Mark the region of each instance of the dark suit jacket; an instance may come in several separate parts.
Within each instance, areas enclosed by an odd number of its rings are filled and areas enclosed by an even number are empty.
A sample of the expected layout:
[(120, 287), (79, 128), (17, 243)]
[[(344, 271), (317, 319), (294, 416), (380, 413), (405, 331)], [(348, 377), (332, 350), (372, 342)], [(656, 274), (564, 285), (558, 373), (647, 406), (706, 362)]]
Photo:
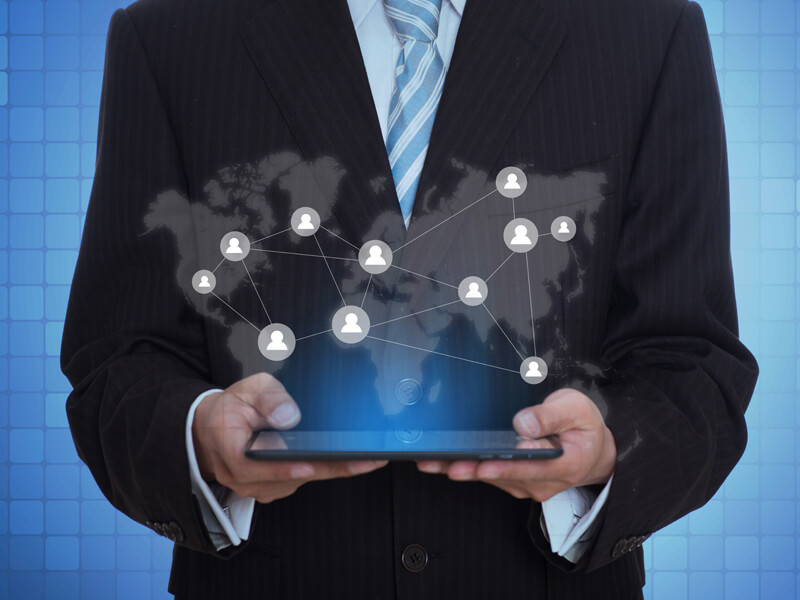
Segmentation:
[[(719, 97), (704, 19), (698, 5), (684, 0), (471, 0), (467, 1), (408, 232), (404, 228), (355, 32), (344, 0), (141, 0), (112, 16), (100, 117), (97, 170), (63, 337), (62, 367), (74, 386), (67, 408), (76, 446), (110, 501), (127, 515), (176, 540), (170, 590), (180, 598), (637, 598), (644, 581), (641, 540), (708, 501), (743, 452), (747, 435), (743, 415), (757, 376), (756, 362), (739, 341), (730, 260), (726, 146)], [(616, 440), (619, 462), (593, 544), (576, 566), (552, 554), (539, 526), (540, 506), (481, 483), (456, 483), (398, 462), (367, 476), (307, 484), (289, 498), (258, 507), (248, 543), (215, 554), (191, 492), (184, 441), (186, 412), (197, 395), (262, 369), (279, 376), (304, 411), (302, 427), (378, 428), (414, 436), (432, 427), (509, 428), (514, 412), (562, 386), (577, 387), (595, 400)], [(264, 309), (302, 338), (327, 329), (334, 309), (364, 300), (376, 338), (346, 349), (328, 333), (299, 341), (294, 356), (282, 363), (269, 363), (256, 351), (257, 330), (268, 323)], [(380, 323), (454, 301), (454, 287), (467, 274), (487, 278), (510, 255), (502, 240), (502, 229), (513, 216), (529, 218), (545, 234), (556, 217), (571, 216), (579, 234), (565, 245), (544, 234), (529, 255), (513, 255), (491, 278), (486, 310), (457, 303), (389, 323)], [(243, 319), (217, 298), (192, 292), (191, 274), (220, 263), (219, 239), (229, 229), (245, 232), (257, 248), (296, 253), (253, 252), (246, 260), (258, 297), (239, 262), (219, 266), (217, 292)], [(352, 260), (355, 248), (375, 237), (390, 243), (398, 267), (370, 280)], [(512, 164), (528, 173), (528, 191), (512, 203), (493, 191), (496, 172)], [(327, 230), (310, 239), (285, 232), (293, 209), (303, 205), (317, 209)], [(545, 356), (551, 371), (544, 385), (528, 386), (516, 372), (522, 355)], [(417, 574), (403, 568), (402, 552), (410, 543), (423, 546), (429, 563)], [(406, 378), (422, 391), (416, 404), (405, 405), (395, 389)]]

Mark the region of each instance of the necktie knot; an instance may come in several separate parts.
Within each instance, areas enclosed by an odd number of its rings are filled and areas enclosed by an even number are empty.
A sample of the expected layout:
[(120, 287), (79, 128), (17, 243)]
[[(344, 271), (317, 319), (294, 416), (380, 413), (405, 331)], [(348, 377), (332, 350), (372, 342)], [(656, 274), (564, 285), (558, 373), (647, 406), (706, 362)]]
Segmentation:
[(438, 34), (439, 19), (442, 0), (383, 0), (386, 14), (395, 32), (403, 43), (412, 40), (424, 42), (433, 42)]

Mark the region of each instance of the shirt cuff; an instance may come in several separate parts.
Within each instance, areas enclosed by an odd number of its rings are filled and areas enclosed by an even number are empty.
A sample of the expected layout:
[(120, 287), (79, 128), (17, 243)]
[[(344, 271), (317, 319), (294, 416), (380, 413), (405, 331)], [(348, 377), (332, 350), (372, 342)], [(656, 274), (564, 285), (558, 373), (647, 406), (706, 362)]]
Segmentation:
[(540, 524), (545, 535), (549, 540), (552, 551), (573, 563), (577, 563), (590, 544), (597, 525), (596, 518), (606, 501), (613, 478), (613, 474), (600, 493), (596, 494), (587, 487), (573, 487), (559, 493), (542, 503)]
[(220, 550), (231, 545), (237, 546), (248, 538), (255, 506), (255, 499), (242, 497), (226, 487), (214, 482), (208, 483), (201, 477), (193, 443), (192, 425), (195, 412), (201, 401), (210, 394), (222, 391), (218, 389), (213, 389), (200, 394), (191, 405), (187, 416), (185, 439), (191, 479), (192, 490), (198, 500), (204, 524), (216, 549)]

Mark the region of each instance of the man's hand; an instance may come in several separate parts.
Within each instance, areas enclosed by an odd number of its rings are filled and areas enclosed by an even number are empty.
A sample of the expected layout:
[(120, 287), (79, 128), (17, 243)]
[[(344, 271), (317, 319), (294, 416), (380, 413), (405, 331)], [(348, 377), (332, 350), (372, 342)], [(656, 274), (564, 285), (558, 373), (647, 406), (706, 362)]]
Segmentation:
[(556, 391), (547, 397), (542, 404), (526, 408), (518, 412), (513, 419), (513, 426), (518, 435), (524, 437), (517, 446), (523, 448), (548, 448), (554, 445), (544, 437), (557, 435), (564, 450), (564, 455), (554, 460), (504, 460), (444, 462), (440, 461), (418, 461), (418, 469), (428, 473), (447, 473), (452, 480), (478, 480), (490, 483), (518, 498), (530, 498), (542, 502), (571, 487), (607, 483), (614, 470), (617, 456), (614, 438), (593, 401), (581, 392), (569, 388)]
[(386, 461), (261, 462), (246, 458), (243, 452), (253, 432), (262, 428), (289, 429), (299, 424), (301, 416), (297, 406), (280, 382), (268, 374), (259, 372), (232, 385), (224, 391), (209, 395), (201, 401), (196, 410), (192, 427), (194, 447), (202, 477), (208, 481), (215, 480), (243, 497), (254, 497), (258, 502), (267, 503), (290, 495), (307, 481), (350, 476), (365, 473), (385, 465)]

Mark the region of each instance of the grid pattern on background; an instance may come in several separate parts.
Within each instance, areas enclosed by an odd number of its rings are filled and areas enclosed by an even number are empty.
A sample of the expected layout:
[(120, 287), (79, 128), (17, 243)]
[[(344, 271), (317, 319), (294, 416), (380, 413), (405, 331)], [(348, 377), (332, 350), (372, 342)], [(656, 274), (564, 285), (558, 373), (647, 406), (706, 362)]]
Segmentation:
[[(172, 544), (113, 510), (75, 454), (63, 409), (70, 386), (60, 372), (58, 355), (66, 303), (94, 170), (97, 123), (106, 31), (112, 11), (127, 3), (119, 0), (0, 0), (0, 597), (35, 599), (165, 599)], [(644, 597), (654, 600), (687, 598), (713, 600), (800, 598), (800, 502), (800, 411), (797, 407), (800, 380), (800, 109), (800, 0), (703, 0), (726, 115), (731, 181), (733, 253), (743, 341), (757, 354), (763, 373), (747, 416), (751, 437), (744, 457), (722, 489), (706, 506), (654, 535), (644, 546), (648, 578)]]

